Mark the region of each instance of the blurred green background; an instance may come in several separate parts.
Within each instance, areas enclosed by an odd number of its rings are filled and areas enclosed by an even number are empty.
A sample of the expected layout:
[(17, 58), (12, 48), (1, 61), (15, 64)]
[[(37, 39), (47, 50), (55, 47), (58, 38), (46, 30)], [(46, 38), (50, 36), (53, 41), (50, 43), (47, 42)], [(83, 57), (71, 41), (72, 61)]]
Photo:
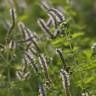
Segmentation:
[[(51, 78), (53, 78), (53, 82), (55, 83), (54, 87), (51, 91), (49, 90), (47, 91), (48, 95), (46, 96), (65, 96), (63, 93), (62, 85), (60, 82), (61, 79), (58, 75), (58, 79), (57, 76), (59, 73), (61, 67), (61, 63), (58, 57), (55, 53), (55, 48), (57, 48), (62, 47), (60, 48), (65, 50), (63, 50), (65, 57), (66, 58), (68, 58), (68, 63), (73, 69), (72, 68), (73, 72), (71, 79), (71, 86), (70, 88), (71, 96), (84, 96), (80, 94), (84, 92), (89, 92), (89, 95), (83, 95), (86, 96), (96, 96), (96, 61), (96, 57), (92, 58), (91, 59), (92, 52), (91, 48), (92, 44), (96, 42), (96, 0), (0, 0), (0, 44), (4, 44), (4, 39), (8, 29), (10, 25), (10, 20), (11, 18), (9, 12), (11, 7), (13, 7), (16, 9), (16, 13), (17, 17), (16, 20), (16, 24), (20, 21), (24, 22), (25, 25), (33, 31), (31, 32), (35, 32), (40, 36), (42, 37), (39, 44), (38, 45), (40, 46), (41, 50), (46, 56), (46, 57), (49, 61), (49, 73)], [(65, 49), (64, 45), (66, 46), (68, 42), (64, 42), (65, 38), (57, 38), (54, 40), (49, 40), (49, 41), (44, 37), (43, 32), (37, 23), (38, 18), (42, 18), (45, 20), (49, 19), (47, 14), (41, 7), (41, 1), (45, 2), (45, 1), (49, 3), (52, 7), (62, 10), (64, 14), (64, 15), (69, 21), (70, 28), (69, 29), (72, 34), (73, 32), (73, 39), (72, 43), (77, 46), (74, 48), (74, 52), (76, 50), (77, 53), (75, 53), (76, 58), (80, 65), (71, 65), (74, 63), (73, 60), (70, 55), (70, 50), (67, 50), (67, 46)], [(31, 79), (26, 80), (24, 81), (20, 81), (15, 78), (15, 72), (18, 68), (21, 62), (19, 62), (21, 57), (19, 57), (21, 53), (22, 54), (21, 50), (17, 51), (16, 51), (18, 55), (18, 60), (14, 65), (13, 63), (11, 72), (13, 77), (12, 76), (12, 81), (10, 81), (10, 88), (6, 83), (7, 79), (7, 68), (1, 66), (5, 64), (0, 58), (0, 70), (1, 68), (0, 75), (0, 96), (39, 96), (38, 89), (39, 79), (43, 82), (40, 78), (38, 79), (37, 80), (38, 76), (34, 74), (33, 70), (29, 68), (30, 72), (31, 70), (32, 75)], [(19, 33), (18, 26), (16, 26), (14, 31), (14, 35)], [(50, 45), (54, 46), (51, 49)], [(19, 37), (19, 35), (18, 38), (16, 36), (16, 41)], [(5, 74), (2, 74), (4, 70)], [(78, 35), (77, 33), (82, 33)], [(2, 85), (2, 83), (5, 84), (5, 85)], [(53, 60), (51, 63), (51, 59)], [(6, 85), (7, 87), (3, 87)], [(38, 63), (38, 62), (39, 61), (35, 62)], [(37, 56), (36, 59), (38, 58)]]

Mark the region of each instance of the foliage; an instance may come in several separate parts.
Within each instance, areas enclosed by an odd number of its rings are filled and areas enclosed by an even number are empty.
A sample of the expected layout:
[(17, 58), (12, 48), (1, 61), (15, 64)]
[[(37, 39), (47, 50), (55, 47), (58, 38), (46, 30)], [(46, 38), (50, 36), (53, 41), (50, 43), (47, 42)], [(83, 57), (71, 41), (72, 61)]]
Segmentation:
[[(64, 0), (58, 0), (60, 1), (55, 0), (48, 2), (44, 1), (40, 2), (36, 0), (7, 0), (9, 1), (0, 0), (0, 22), (1, 20), (0, 27), (0, 96), (57, 96), (96, 96), (96, 74), (95, 76), (96, 70), (96, 45), (94, 36), (95, 24), (91, 22), (91, 24), (86, 24), (91, 20), (85, 19), (85, 16), (90, 15), (84, 13), (89, 8), (90, 10), (90, 0), (81, 1), (77, 0), (76, 4), (72, 2)], [(87, 35), (87, 31), (90, 31), (91, 28), (92, 34), (91, 36), (89, 32)], [(78, 9), (82, 7), (80, 6), (84, 6), (86, 10), (82, 9)], [(81, 5), (78, 7), (78, 3)], [(90, 28), (86, 28), (90, 25)], [(72, 6), (75, 4), (77, 6)], [(10, 9), (10, 14), (8, 13)], [(83, 12), (84, 17), (82, 15)]]

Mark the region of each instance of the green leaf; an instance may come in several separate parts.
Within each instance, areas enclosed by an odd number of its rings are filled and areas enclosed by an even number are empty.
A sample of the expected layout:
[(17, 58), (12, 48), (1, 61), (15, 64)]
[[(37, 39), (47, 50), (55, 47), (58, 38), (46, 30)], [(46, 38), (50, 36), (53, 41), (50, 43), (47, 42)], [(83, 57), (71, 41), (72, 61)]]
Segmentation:
[(77, 38), (84, 35), (84, 32), (78, 32), (80, 33), (76, 33), (72, 34), (72, 38)]

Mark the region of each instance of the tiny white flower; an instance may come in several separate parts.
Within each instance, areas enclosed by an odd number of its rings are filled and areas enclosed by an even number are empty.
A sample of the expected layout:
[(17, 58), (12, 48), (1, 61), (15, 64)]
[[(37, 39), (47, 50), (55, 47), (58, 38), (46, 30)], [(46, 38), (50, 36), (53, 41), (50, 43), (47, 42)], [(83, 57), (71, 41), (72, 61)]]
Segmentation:
[(16, 19), (17, 15), (16, 17), (16, 10), (13, 8), (11, 8), (10, 11), (10, 16), (14, 19)]
[(94, 51), (92, 52), (96, 52), (96, 43), (94, 43), (91, 47), (91, 49)]

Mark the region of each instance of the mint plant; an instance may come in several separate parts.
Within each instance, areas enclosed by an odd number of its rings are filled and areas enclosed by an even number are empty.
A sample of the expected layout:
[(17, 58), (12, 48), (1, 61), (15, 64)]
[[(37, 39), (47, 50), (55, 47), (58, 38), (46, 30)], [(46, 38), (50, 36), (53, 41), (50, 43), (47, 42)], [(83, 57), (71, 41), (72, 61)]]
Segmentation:
[[(85, 34), (82, 32), (76, 32), (77, 30), (74, 33), (74, 19), (69, 15), (71, 14), (64, 14), (63, 9), (63, 11), (57, 8), (55, 8), (51, 6), (46, 3), (43, 2), (40, 4), (46, 15), (47, 15), (46, 18), (41, 18), (41, 17), (37, 19), (37, 23), (40, 28), (39, 32), (35, 32), (31, 31), (31, 30), (26, 23), (24, 24), (22, 20), (18, 20), (19, 16), (16, 16), (15, 8), (10, 8), (10, 16), (11, 18), (10, 23), (12, 24), (8, 24), (7, 29), (4, 35), (4, 37), (0, 42), (0, 92), (0, 96), (54, 96), (95, 96), (96, 92), (95, 81), (96, 78), (95, 73), (96, 64), (95, 55), (95, 51), (96, 47), (94, 43), (91, 51), (91, 48), (85, 49), (82, 48), (80, 41), (84, 38)], [(3, 35), (2, 31), (1, 32)]]

